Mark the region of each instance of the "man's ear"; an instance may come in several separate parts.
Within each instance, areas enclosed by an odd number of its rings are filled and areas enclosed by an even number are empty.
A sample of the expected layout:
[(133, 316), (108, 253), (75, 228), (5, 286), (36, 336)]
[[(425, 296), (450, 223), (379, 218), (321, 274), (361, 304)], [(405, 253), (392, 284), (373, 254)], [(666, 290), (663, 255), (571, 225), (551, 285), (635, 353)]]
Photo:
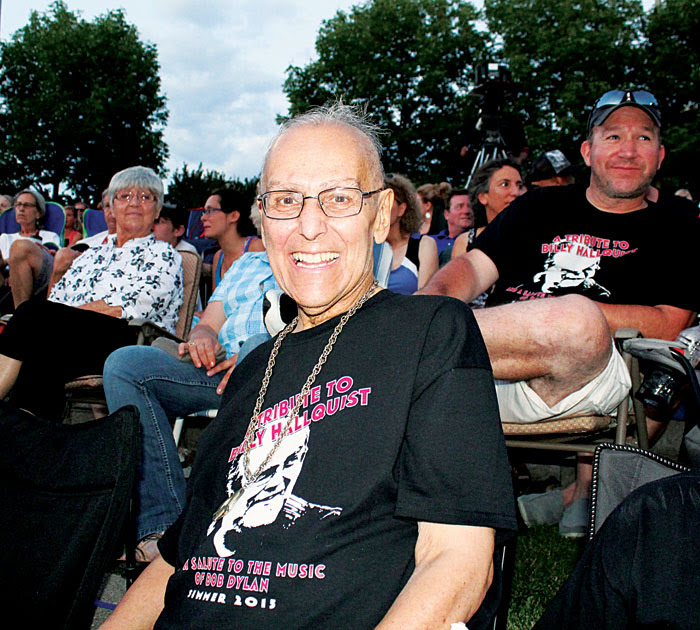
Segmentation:
[(660, 145), (659, 148), (659, 156), (657, 166), (657, 171), (661, 165), (665, 157), (665, 149), (664, 145)]
[(174, 227), (173, 234), (174, 236), (179, 239), (180, 237), (184, 236), (185, 232), (185, 227), (186, 226), (182, 225), (175, 228)]
[(586, 165), (590, 167), (590, 162), (591, 144), (587, 139), (581, 143), (580, 151)]
[(383, 243), (386, 239), (389, 233), (391, 214), (391, 210), (394, 199), (394, 191), (390, 187), (378, 194), (379, 198), (378, 202), (377, 211), (374, 221), (373, 228), (373, 236), (376, 243)]

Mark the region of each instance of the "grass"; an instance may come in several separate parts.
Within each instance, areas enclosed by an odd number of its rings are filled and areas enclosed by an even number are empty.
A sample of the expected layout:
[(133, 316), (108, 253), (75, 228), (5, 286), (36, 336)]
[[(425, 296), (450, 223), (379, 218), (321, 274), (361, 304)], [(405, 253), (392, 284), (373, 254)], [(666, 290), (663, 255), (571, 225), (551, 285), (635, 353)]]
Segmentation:
[(508, 630), (530, 630), (543, 613), (547, 605), (573, 569), (585, 545), (585, 539), (573, 540), (559, 537), (557, 526), (538, 527), (521, 531), (517, 543), (514, 574), (507, 626)]

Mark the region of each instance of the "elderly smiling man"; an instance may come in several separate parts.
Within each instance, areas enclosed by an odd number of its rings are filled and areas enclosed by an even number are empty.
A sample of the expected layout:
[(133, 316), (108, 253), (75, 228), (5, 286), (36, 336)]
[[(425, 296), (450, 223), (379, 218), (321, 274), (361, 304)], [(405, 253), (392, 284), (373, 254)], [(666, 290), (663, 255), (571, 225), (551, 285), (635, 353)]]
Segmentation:
[(209, 628), (445, 628), (466, 620), (471, 628), (486, 628), (497, 604), (498, 574), (492, 559), (506, 532), (515, 528), (512, 493), (487, 354), (467, 307), (450, 298), (399, 296), (379, 288), (372, 277), (372, 242), (386, 239), (394, 193), (384, 189), (379, 147), (372, 128), (342, 105), (294, 118), (284, 126), (267, 154), (261, 181), (262, 232), (275, 278), (298, 305), (298, 316), (278, 337), (254, 350), (231, 375), (217, 418), (202, 437), (184, 512), (159, 543), (162, 556), (150, 564), (104, 627)]

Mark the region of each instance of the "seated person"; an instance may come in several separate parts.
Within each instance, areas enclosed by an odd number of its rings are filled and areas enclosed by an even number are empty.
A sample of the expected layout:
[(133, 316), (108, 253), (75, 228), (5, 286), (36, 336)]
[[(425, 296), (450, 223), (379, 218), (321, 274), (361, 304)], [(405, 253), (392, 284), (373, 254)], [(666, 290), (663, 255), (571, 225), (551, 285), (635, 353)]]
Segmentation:
[[(79, 257), (51, 292), (48, 301), (31, 299), (20, 306), (0, 336), (0, 399), (10, 394), (10, 403), (47, 418), (60, 419), (64, 405), (64, 383), (80, 375), (101, 373), (106, 357), (117, 347), (136, 342), (136, 329), (128, 326), (128, 320), (138, 317), (146, 317), (173, 332), (182, 300), (181, 258), (168, 244), (157, 242), (152, 234), (153, 223), (162, 204), (163, 188), (160, 180), (151, 169), (136, 166), (117, 173), (110, 182), (109, 193), (116, 217), (117, 231), (107, 244), (91, 248)], [(79, 330), (87, 341), (77, 349), (71, 338), (70, 346), (65, 346), (65, 330)]]
[[(612, 90), (597, 100), (588, 120), (588, 137), (581, 145), (581, 154), (592, 172), (588, 186), (541, 187), (519, 197), (489, 223), (468, 252), (455, 259), (437, 272), (423, 292), (450, 295), (469, 302), (495, 284), (485, 308), (474, 312), (485, 341), (496, 378), (501, 418), (508, 422), (534, 422), (576, 415), (613, 413), (631, 388), (629, 373), (620, 354), (616, 351), (610, 335), (620, 328), (637, 328), (644, 336), (674, 340), (699, 306), (696, 295), (688, 289), (680, 270), (693, 268), (692, 251), (675, 245), (679, 233), (691, 240), (699, 237), (697, 217), (657, 205), (645, 196), (666, 152), (660, 141), (661, 114), (655, 98), (644, 90)], [(562, 536), (582, 536), (586, 534), (591, 475), (590, 457), (579, 456), (577, 481), (562, 491), (521, 497), (517, 500), (526, 524), (558, 523)]]
[(187, 219), (187, 212), (181, 208), (171, 205), (164, 205), (156, 222), (155, 221), (153, 232), (156, 240), (167, 242), (178, 251), (186, 251), (194, 253), (198, 253), (195, 247), (182, 238), (185, 234)]
[(436, 235), (430, 234), (421, 239), (419, 250), (419, 287), (424, 286), (441, 265), (442, 266), (449, 261), (449, 254), (456, 238), (465, 232), (472, 229), (474, 224), (474, 216), (467, 191), (463, 189), (451, 189), (448, 195), (448, 205), (444, 212), (444, 216), (447, 223), (447, 228)]
[(150, 563), (102, 628), (304, 628), (446, 628), (467, 621), (470, 630), (492, 627), (500, 573), (493, 561), (495, 548), (515, 525), (509, 471), (486, 352), (472, 316), (464, 305), (450, 299), (400, 296), (379, 288), (372, 276), (373, 239), (382, 243), (389, 231), (394, 191), (384, 188), (379, 146), (371, 128), (347, 107), (337, 105), (287, 121), (269, 149), (261, 176), (262, 235), (276, 280), (298, 305), (298, 315), (277, 338), (255, 348), (233, 373), (222, 398), (219, 414), (202, 436), (183, 513), (158, 543), (163, 556)]
[(518, 164), (506, 158), (487, 161), (474, 174), (469, 184), (468, 193), (474, 214), (474, 227), (468, 230), (457, 238), (450, 257), (455, 258), (465, 253), (468, 247), (490, 222), (504, 210), (515, 199), (526, 192), (522, 179), (520, 168)]
[(4, 213), (5, 211), (10, 209), (13, 205), (13, 199), (10, 195), (0, 194), (0, 214)]
[(17, 193), (14, 201), (15, 217), (20, 226), (19, 232), (0, 234), (0, 267), (5, 268), (9, 263), (9, 281), (15, 308), (34, 295), (42, 297), (46, 296), (53, 265), (53, 255), (60, 245), (60, 238), (56, 233), (41, 229), (42, 220), (45, 214), (45, 200), (38, 191), (28, 188)]
[(250, 218), (250, 199), (241, 192), (235, 189), (223, 189), (214, 190), (206, 201), (204, 211), (201, 219), (203, 227), (203, 237), (212, 238), (218, 241), (220, 249), (214, 256), (212, 267), (212, 289), (216, 288), (233, 262), (246, 252), (262, 251), (264, 247)]
[(534, 162), (527, 180), (527, 186), (532, 187), (561, 186), (571, 185), (575, 183), (575, 168), (564, 154), (558, 148), (544, 153)]
[(387, 242), (391, 245), (393, 252), (393, 260), (388, 287), (392, 292), (408, 295), (414, 293), (419, 287), (419, 239), (411, 238), (411, 234), (417, 231), (421, 224), (422, 218), (419, 199), (412, 183), (404, 176), (397, 174), (388, 174), (385, 178), (385, 186), (392, 189), (394, 193), (390, 230)]
[(68, 205), (64, 207), (65, 222), (63, 247), (70, 247), (83, 238), (82, 226), (77, 216), (76, 209), (72, 206)]
[[(190, 334), (188, 344), (181, 344), (179, 354), (192, 360), (184, 362), (155, 347), (131, 346), (119, 349), (108, 358), (104, 367), (104, 387), (109, 411), (134, 403), (139, 408), (142, 427), (142, 458), (138, 488), (139, 506), (136, 520), (139, 560), (150, 561), (157, 555), (156, 539), (177, 519), (185, 503), (185, 480), (168, 419), (205, 409), (218, 408), (221, 395), (232, 371), (243, 342), (266, 331), (263, 321), (263, 297), (266, 290), (278, 288), (265, 252), (252, 252), (244, 255), (234, 262), (213, 294), (199, 321)], [(217, 354), (225, 349), (225, 356), (217, 360)]]
[(102, 194), (102, 200), (101, 204), (107, 226), (107, 230), (100, 232), (77, 241), (73, 246), (61, 248), (56, 254), (49, 288), (49, 292), (56, 283), (60, 280), (76, 258), (89, 247), (106, 244), (109, 240), (109, 236), (116, 233), (116, 222), (109, 198), (108, 189), (105, 189)]

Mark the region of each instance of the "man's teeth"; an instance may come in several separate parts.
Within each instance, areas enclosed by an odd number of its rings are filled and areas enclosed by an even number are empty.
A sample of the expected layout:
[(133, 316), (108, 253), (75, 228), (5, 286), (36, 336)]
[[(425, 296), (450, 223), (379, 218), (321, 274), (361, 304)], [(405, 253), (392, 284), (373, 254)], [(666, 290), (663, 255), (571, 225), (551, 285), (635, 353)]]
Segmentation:
[(312, 253), (293, 252), (293, 259), (297, 262), (312, 264), (317, 264), (334, 260), (340, 256), (334, 252)]

